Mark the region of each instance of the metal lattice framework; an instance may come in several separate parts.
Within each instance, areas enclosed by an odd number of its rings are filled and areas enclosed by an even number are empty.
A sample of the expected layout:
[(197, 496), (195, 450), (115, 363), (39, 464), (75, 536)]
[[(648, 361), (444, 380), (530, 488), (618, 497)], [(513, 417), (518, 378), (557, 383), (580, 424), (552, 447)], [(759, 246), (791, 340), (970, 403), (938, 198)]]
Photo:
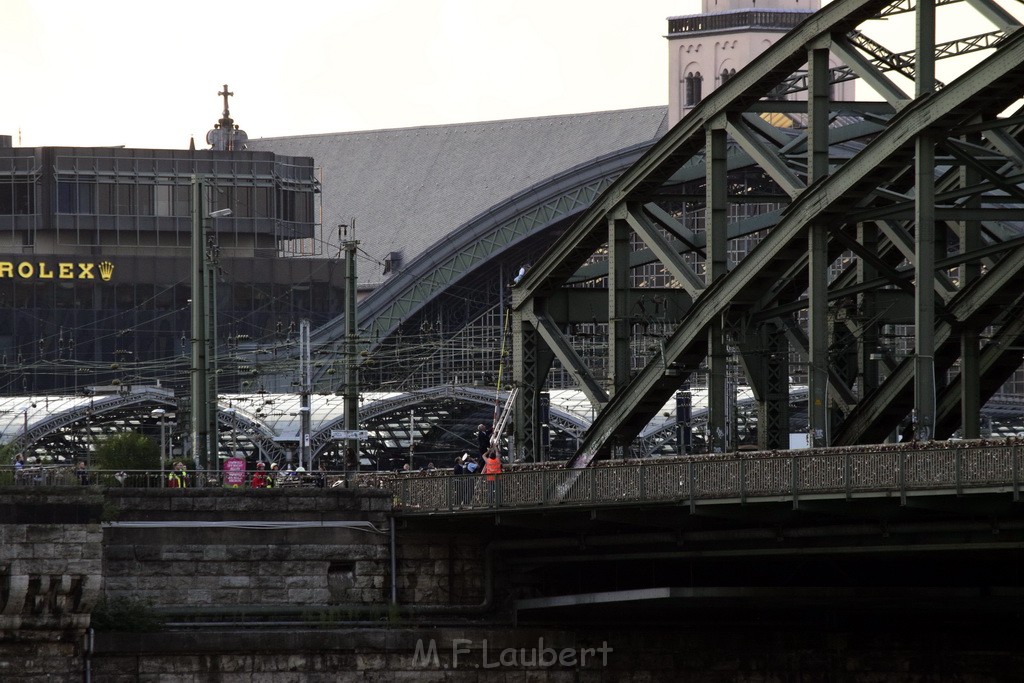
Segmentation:
[[(783, 444), (788, 384), (796, 366), (809, 382), (808, 429), (815, 446), (876, 443), (895, 438), (944, 438), (959, 428), (968, 439), (978, 436), (981, 406), (1019, 369), (1024, 339), (1022, 273), (1024, 266), (1024, 148), (1020, 140), (1024, 114), (1017, 108), (1024, 83), (1024, 40), (1014, 3), (840, 0), (815, 13), (702, 102), (605, 191), (513, 292), (516, 379), (522, 388), (515, 428), (521, 455), (530, 459), (538, 430), (536, 401), (548, 372), (543, 356), (549, 352), (589, 392), (598, 415), (570, 464), (578, 467), (621, 450), (636, 438), (673, 393), (702, 377), (708, 386), (710, 450), (730, 449), (730, 367), (740, 365), (766, 417), (757, 436), (762, 448)], [(662, 340), (660, 351), (639, 370), (630, 367), (628, 349), (636, 329), (638, 292), (630, 277), (643, 255), (672, 275), (668, 287), (692, 298)], [(783, 210), (760, 222), (757, 245), (737, 258), (729, 243), (742, 229), (729, 217), (733, 207), (749, 202), (750, 185), (737, 181), (738, 168), (745, 163), (748, 177), (760, 173), (789, 201)], [(607, 338), (607, 365), (596, 372), (580, 361), (565, 330), (576, 300), (592, 300), (596, 291), (605, 298), (601, 322)], [(829, 69), (830, 52), (883, 99), (879, 102), (833, 102), (829, 84), (842, 76)], [(914, 49), (908, 52), (869, 38), (878, 20), (910, 13)], [(973, 20), (944, 22), (971, 34), (951, 41), (936, 41), (936, 14), (947, 11), (970, 12)], [(589, 290), (578, 285), (583, 267), (589, 268)], [(771, 100), (800, 87), (801, 96)], [(995, 29), (977, 34), (977, 21)]]
[[(442, 299), (452, 287), (483, 267), (496, 268), (503, 256), (529, 240), (579, 214), (624, 170), (630, 166), (648, 145), (624, 149), (599, 158), (540, 183), (496, 206), (453, 231), (449, 238), (439, 242), (405, 267), (398, 275), (360, 302), (357, 313), (363, 350), (372, 351), (431, 302)], [(331, 358), (343, 358), (341, 347), (335, 348), (343, 338), (344, 315), (313, 332), (312, 341), (325, 361), (314, 373), (316, 381), (322, 379)]]

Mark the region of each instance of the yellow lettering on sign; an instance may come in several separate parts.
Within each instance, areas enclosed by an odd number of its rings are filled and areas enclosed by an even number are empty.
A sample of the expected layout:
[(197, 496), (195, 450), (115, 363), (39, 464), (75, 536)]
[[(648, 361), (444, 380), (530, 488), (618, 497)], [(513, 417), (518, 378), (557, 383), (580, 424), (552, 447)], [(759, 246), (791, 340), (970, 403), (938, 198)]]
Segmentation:
[(90, 280), (101, 279), (106, 282), (111, 280), (115, 267), (112, 262), (104, 261), (98, 264), (90, 263), (58, 262), (54, 264), (49, 264), (45, 261), (36, 263), (29, 261), (16, 262), (12, 261), (0, 261), (0, 279), (17, 277), (21, 279), (77, 279)]

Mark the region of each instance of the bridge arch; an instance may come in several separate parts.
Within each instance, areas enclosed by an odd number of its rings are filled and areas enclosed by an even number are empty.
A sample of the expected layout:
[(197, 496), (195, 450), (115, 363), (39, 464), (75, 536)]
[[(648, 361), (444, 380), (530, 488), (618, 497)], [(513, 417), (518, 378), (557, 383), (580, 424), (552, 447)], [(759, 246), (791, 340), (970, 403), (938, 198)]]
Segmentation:
[[(521, 264), (543, 250), (559, 230), (580, 213), (620, 174), (632, 165), (654, 141), (631, 146), (606, 154), (545, 179), (491, 207), (460, 226), (403, 267), (401, 271), (367, 296), (358, 306), (358, 325), (362, 349), (371, 353), (432, 302), (441, 300), (458, 286), (486, 288), (491, 296), (474, 312), (477, 316), (500, 302), (503, 292), (493, 286), (493, 270), (505, 266), (509, 283)], [(342, 315), (312, 332), (311, 343), (320, 350), (322, 363), (314, 370), (314, 381), (323, 381), (332, 367), (331, 358), (342, 358), (346, 319)]]

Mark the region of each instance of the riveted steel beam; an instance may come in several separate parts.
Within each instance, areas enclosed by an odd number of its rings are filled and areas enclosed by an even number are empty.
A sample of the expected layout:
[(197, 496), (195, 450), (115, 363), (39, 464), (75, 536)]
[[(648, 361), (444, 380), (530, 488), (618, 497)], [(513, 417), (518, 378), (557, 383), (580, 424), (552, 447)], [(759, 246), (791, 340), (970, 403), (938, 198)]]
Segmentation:
[[(706, 355), (699, 346), (712, 326), (731, 302), (747, 300), (746, 291), (761, 288), (766, 280), (775, 278), (780, 264), (787, 264), (790, 253), (802, 251), (798, 243), (809, 225), (821, 215), (841, 217), (847, 209), (857, 205), (880, 180), (891, 177), (893, 168), (906, 167), (912, 160), (921, 130), (950, 129), (975, 117), (1000, 112), (1015, 99), (1024, 78), (1024, 41), (1018, 34), (1006, 40), (992, 56), (939, 92), (921, 96), (892, 119), (885, 131), (832, 175), (795, 199), (785, 216), (755, 250), (706, 290), (697, 300), (665, 345), (665, 361), (685, 366)], [(613, 433), (620, 440), (639, 431), (675, 387), (660, 367), (654, 364), (646, 366), (628, 387), (611, 400), (588, 433), (573, 464), (581, 466), (603, 452)], [(618, 198), (627, 192), (629, 184), (642, 189), (645, 184), (630, 171), (609, 192)], [(560, 247), (569, 262), (589, 244), (586, 235), (572, 235), (581, 239)], [(550, 264), (537, 274), (532, 287), (558, 272), (558, 264)], [(671, 152), (657, 146), (647, 158), (671, 158)], [(685, 140), (665, 140), (663, 145), (686, 147)], [(676, 130), (685, 129), (685, 119)]]

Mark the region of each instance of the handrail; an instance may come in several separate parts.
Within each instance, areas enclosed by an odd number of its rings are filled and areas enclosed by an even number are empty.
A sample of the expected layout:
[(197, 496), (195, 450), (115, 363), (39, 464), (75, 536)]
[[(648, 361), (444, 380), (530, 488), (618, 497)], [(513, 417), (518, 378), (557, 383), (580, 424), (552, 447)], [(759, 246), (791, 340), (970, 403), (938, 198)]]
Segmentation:
[[(397, 513), (414, 515), (476, 511), (628, 504), (683, 504), (695, 511), (698, 504), (728, 502), (743, 505), (767, 501), (791, 501), (795, 507), (808, 498), (833, 498), (839, 500), (884, 496), (895, 498), (904, 506), (911, 495), (961, 496), (982, 492), (1008, 493), (1018, 501), (1024, 441), (1015, 439), (1002, 443), (980, 442), (932, 442), (899, 447), (881, 446), (656, 458), (626, 461), (605, 461), (587, 468), (567, 469), (560, 463), (510, 465), (491, 482), (481, 474), (455, 476), (444, 470), (414, 473), (376, 472), (345, 476), (344, 472), (324, 472), (323, 487), (348, 485), (389, 491)], [(64, 465), (27, 465), (18, 471), (13, 466), (0, 466), (0, 485), (80, 485), (75, 468)], [(90, 470), (87, 484), (120, 488), (164, 488), (159, 471), (135, 470), (125, 472)], [(322, 482), (308, 473), (279, 473), (278, 487), (313, 487)], [(188, 472), (188, 486), (223, 487), (222, 471)], [(248, 476), (241, 488), (252, 486)]]
[(404, 514), (429, 514), (490, 509), (532, 509), (554, 507), (657, 503), (688, 504), (693, 510), (698, 503), (729, 502), (745, 505), (760, 501), (792, 501), (794, 506), (809, 498), (826, 497), (847, 500), (864, 497), (897, 496), (902, 506), (910, 496), (926, 493), (959, 496), (982, 491), (1002, 491), (1016, 495), (1020, 488), (1019, 473), (1024, 443), (960, 446), (941, 444), (916, 448), (822, 449), (721, 456), (676, 457), (610, 462), (578, 470), (540, 465), (506, 467), (492, 486), (479, 475), (452, 475), (444, 471), (412, 473), (369, 473), (359, 476), (358, 485), (390, 490), (397, 510)]

